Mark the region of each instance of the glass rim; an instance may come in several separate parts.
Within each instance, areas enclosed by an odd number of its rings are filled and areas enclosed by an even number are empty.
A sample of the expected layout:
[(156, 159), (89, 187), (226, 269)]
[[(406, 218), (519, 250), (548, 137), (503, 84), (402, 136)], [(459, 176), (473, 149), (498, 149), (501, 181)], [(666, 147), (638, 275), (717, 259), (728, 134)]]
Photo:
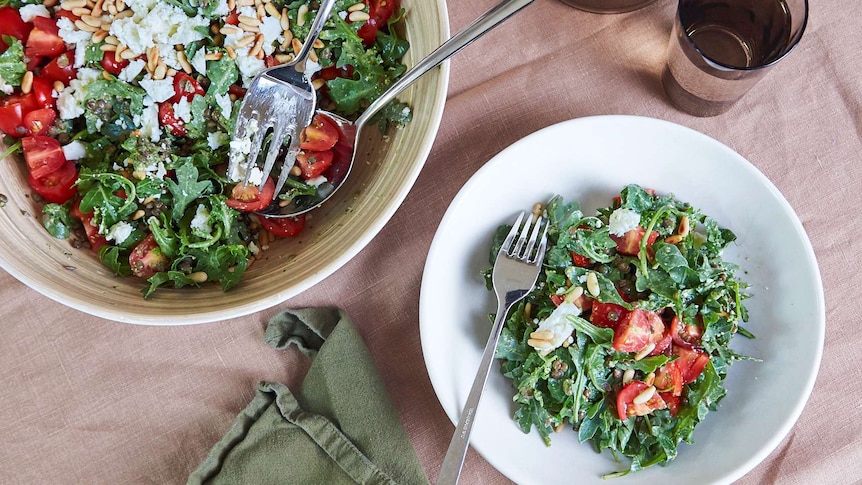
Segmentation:
[[(715, 60), (701, 50), (685, 32), (685, 28), (683, 28), (683, 35), (692, 48), (713, 68), (726, 71), (756, 71), (770, 67), (783, 59), (793, 51), (800, 42), (803, 34), (806, 29), (809, 16), (809, 0), (802, 0), (804, 4), (804, 15), (799, 28), (794, 37), (789, 43), (784, 52), (779, 56), (768, 63), (749, 67), (742, 67), (729, 65)], [(680, 1), (677, 7), (676, 20), (681, 27), (682, 21), (680, 14)]]

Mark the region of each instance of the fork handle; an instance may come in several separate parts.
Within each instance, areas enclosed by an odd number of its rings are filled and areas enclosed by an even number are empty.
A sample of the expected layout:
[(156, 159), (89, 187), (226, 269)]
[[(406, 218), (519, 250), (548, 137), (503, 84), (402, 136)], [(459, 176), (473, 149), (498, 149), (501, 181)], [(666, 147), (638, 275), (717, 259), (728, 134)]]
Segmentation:
[(362, 126), (399, 94), (427, 72), (441, 63), (534, 1), (535, 0), (503, 0), (469, 25), (451, 37), (431, 53), (415, 65), (393, 84), (376, 100), (371, 104), (355, 122), (356, 126)]
[(467, 452), (470, 437), (477, 409), (484, 390), (494, 359), (496, 349), (506, 317), (513, 304), (526, 296), (527, 291), (522, 291), (517, 294), (507, 294), (504, 299), (500, 297), (494, 323), (491, 333), (485, 347), (479, 367), (456, 429), (446, 453), (435, 485), (457, 485)]

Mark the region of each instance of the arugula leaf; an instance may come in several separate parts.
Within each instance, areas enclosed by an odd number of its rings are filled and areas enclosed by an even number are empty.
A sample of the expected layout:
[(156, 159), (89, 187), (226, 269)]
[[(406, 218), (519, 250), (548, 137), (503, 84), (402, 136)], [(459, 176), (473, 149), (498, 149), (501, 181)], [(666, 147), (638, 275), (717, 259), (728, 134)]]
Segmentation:
[(198, 181), (198, 171), (192, 162), (187, 162), (176, 168), (176, 182), (170, 179), (165, 181), (168, 188), (173, 196), (173, 206), (171, 210), (173, 219), (176, 222), (182, 219), (188, 206), (194, 201), (202, 196), (208, 191), (212, 189), (212, 183), (208, 181)]
[(71, 234), (71, 228), (80, 224), (71, 214), (68, 206), (51, 203), (47, 203), (42, 208), (42, 224), (51, 235), (58, 239), (67, 239)]
[(15, 87), (20, 86), (22, 78), (27, 69), (24, 60), (24, 49), (21, 41), (11, 36), (3, 36), (3, 41), (9, 46), (6, 51), (0, 54), (0, 78), (7, 84)]

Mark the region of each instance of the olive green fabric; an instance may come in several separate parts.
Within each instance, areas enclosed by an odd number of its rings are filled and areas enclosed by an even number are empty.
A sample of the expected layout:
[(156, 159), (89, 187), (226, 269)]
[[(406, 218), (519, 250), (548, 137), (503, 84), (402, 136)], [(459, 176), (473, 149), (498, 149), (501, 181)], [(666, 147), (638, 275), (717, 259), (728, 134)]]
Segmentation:
[(397, 415), (389, 400), (367, 348), (344, 312), (333, 308), (313, 308), (281, 312), (270, 320), (265, 335), (266, 342), (275, 348), (286, 349), (292, 344), (314, 359), (299, 391), (295, 395), (281, 383), (259, 382), (256, 397), (238, 416), (230, 429), (188, 479), (189, 484), (341, 484), (428, 484), (427, 480)]

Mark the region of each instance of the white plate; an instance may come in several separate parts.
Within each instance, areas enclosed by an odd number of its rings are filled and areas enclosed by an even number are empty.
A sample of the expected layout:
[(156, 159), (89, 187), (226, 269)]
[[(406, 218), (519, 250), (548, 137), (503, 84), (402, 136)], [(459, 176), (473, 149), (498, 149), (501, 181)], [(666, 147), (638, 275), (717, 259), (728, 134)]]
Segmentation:
[[(452, 202), (437, 231), (426, 262), (420, 296), (420, 334), (426, 366), (439, 401), (453, 423), (457, 421), (471, 385), (490, 327), (487, 315), (495, 309), (495, 297), (485, 288), (479, 271), (490, 266), (488, 255), (492, 234), (498, 225), (512, 222), (517, 213), (556, 194), (580, 202), (586, 214), (608, 204), (624, 185), (634, 182), (691, 203), (737, 234), (739, 240), (725, 251), (725, 257), (743, 267), (739, 276), (750, 284), (750, 322), (745, 326), (759, 337), (752, 341), (737, 336), (732, 345), (735, 350), (763, 359), (763, 363), (739, 362), (730, 367), (727, 383), (728, 393), (717, 412), (711, 413), (694, 433), (695, 445), (681, 444), (678, 458), (667, 467), (655, 467), (612, 482), (617, 483), (729, 483), (748, 472), (777, 446), (797, 420), (813, 387), (821, 357), (825, 327), (824, 299), (820, 275), (810, 243), (793, 209), (769, 180), (739, 154), (705, 135), (666, 121), (628, 116), (599, 116), (572, 120), (545, 128), (513, 144), (475, 173)], [(537, 432), (523, 434), (513, 421), (512, 386), (494, 366), (476, 418), (471, 443), (494, 467), (519, 484), (602, 483), (601, 474), (627, 468), (628, 463), (615, 463), (610, 453), (596, 454), (589, 443), (579, 443), (570, 428), (554, 435), (551, 447), (545, 447)]]

